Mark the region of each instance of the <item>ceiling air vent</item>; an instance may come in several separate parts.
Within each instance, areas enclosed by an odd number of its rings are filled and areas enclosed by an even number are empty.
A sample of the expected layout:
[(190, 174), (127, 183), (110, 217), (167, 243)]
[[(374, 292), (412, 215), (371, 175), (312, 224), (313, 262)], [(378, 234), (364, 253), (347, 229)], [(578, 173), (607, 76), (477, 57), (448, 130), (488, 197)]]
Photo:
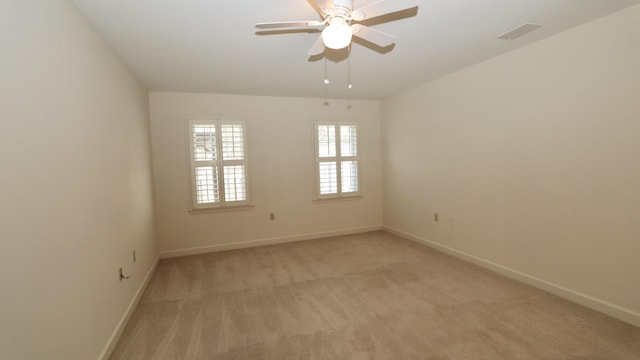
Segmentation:
[(542, 25), (534, 24), (523, 24), (499, 36), (498, 35), (498, 39), (509, 40), (513, 40), (542, 27)]

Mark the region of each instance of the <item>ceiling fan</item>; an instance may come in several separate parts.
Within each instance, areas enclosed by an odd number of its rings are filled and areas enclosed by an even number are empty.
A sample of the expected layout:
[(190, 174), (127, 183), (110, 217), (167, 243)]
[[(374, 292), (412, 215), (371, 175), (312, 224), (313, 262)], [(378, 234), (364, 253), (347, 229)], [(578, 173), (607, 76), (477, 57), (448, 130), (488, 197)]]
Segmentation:
[(263, 29), (274, 29), (294, 27), (299, 28), (323, 28), (321, 35), (308, 52), (309, 56), (319, 55), (325, 51), (325, 47), (333, 49), (341, 49), (346, 47), (351, 43), (352, 35), (382, 47), (386, 47), (394, 43), (394, 36), (389, 34), (358, 23), (367, 20), (388, 14), (412, 8), (417, 7), (417, 0), (377, 0), (354, 10), (352, 0), (312, 0), (316, 3), (323, 21), (301, 21), (265, 22), (256, 24), (256, 28)]

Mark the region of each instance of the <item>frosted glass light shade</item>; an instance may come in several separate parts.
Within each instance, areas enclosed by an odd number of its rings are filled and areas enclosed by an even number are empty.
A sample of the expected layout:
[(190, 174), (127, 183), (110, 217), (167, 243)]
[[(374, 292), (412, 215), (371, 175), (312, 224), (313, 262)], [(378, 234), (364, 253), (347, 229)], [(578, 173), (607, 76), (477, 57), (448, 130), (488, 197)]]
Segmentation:
[(341, 49), (349, 45), (351, 41), (352, 35), (351, 29), (344, 19), (340, 18), (334, 18), (330, 25), (326, 26), (322, 33), (322, 37), (324, 45), (329, 48), (334, 49)]

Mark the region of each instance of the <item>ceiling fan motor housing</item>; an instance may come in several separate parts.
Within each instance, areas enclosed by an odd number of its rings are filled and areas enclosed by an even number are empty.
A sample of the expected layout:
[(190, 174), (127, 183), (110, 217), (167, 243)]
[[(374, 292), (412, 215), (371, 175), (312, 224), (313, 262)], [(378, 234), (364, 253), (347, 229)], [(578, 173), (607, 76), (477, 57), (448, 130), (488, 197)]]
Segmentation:
[(332, 17), (340, 17), (346, 19), (344, 20), (349, 20), (350, 15), (353, 8), (352, 0), (333, 0), (334, 8), (328, 9), (323, 9), (326, 15)]

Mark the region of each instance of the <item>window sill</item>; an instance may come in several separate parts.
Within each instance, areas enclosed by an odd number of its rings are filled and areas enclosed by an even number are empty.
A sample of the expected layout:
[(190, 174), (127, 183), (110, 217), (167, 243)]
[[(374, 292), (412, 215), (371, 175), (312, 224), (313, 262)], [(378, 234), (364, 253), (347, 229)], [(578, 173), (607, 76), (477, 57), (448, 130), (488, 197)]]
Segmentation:
[(327, 198), (321, 198), (312, 200), (313, 203), (318, 204), (330, 203), (334, 202), (349, 201), (360, 200), (364, 197), (361, 195), (354, 195), (352, 196), (346, 196)]
[(216, 207), (212, 208), (194, 209), (190, 209), (188, 212), (195, 215), (197, 214), (216, 213), (223, 212), (242, 211), (251, 210), (256, 206), (252, 205), (237, 205), (239, 206), (234, 206)]

